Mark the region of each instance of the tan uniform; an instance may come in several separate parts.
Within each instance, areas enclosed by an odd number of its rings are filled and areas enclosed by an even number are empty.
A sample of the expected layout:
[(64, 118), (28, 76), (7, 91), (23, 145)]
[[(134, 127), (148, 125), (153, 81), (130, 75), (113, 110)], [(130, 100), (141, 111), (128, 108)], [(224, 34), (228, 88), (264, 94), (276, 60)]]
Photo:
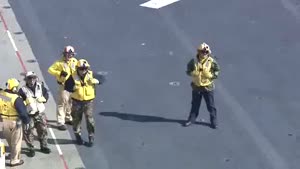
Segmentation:
[[(62, 59), (57, 61), (49, 67), (48, 71), (51, 75), (55, 76), (57, 81), (59, 85), (58, 91), (57, 106), (57, 121), (59, 125), (64, 125), (66, 120), (67, 121), (72, 121), (71, 110), (71, 103), (72, 105), (70, 94), (67, 90), (66, 92), (64, 85), (67, 79), (72, 75), (75, 70), (76, 62), (77, 64), (77, 60), (76, 58), (72, 58), (67, 62), (66, 62)], [(68, 76), (61, 76), (62, 71), (66, 72)]]
[[(22, 99), (16, 94), (5, 91), (0, 91), (0, 106), (1, 118), (3, 122), (3, 126), (2, 127), (4, 136), (7, 141), (10, 148), (11, 149), (10, 160), (11, 165), (17, 164), (20, 163), (20, 159), (21, 147), (23, 133), (22, 128), (22, 122), (26, 124), (28, 124), (30, 120), (24, 104)], [(16, 107), (18, 107), (18, 112), (16, 108)]]

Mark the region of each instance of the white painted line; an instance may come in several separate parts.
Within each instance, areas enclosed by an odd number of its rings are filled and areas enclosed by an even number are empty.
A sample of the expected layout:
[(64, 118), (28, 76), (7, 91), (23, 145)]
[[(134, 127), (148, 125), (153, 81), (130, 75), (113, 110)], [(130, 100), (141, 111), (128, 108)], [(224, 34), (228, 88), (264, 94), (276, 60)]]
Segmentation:
[(9, 38), (15, 51), (19, 51), (18, 50), (14, 41), (9, 30), (6, 30)]
[[(63, 155), (63, 154), (60, 147), (57, 142), (56, 139), (56, 137), (52, 129), (53, 128), (48, 128), (50, 132), (52, 137), (54, 140), (56, 146), (59, 153), (59, 155)], [(13, 47), (16, 52), (18, 52), (18, 50), (15, 43), (9, 30), (7, 30), (7, 33)]]
[(269, 160), (269, 162), (272, 166), (273, 169), (289, 169), (289, 166), (281, 155), (267, 138), (259, 129), (249, 115), (250, 113), (246, 111), (232, 95), (223, 87), (221, 83), (220, 82), (218, 86), (217, 84), (218, 91), (222, 97), (223, 98), (227, 98), (223, 100), (226, 104), (231, 106), (232, 112), (233, 113), (234, 113), (238, 120), (237, 121), (243, 126), (254, 141), (260, 150), (264, 155), (265, 158)]
[[(22, 66), (24, 72), (26, 72), (26, 68), (19, 52), (17, 48), (14, 40), (7, 26), (6, 21), (2, 14), (2, 11), (0, 11), (0, 16), (1, 20), (3, 23), (9, 38), (12, 45), (15, 51), (20, 63)], [(68, 167), (63, 155), (62, 151), (58, 143), (57, 142), (56, 137), (52, 129), (53, 128), (48, 128), (48, 130), (49, 130), (54, 141), (60, 157), (62, 160), (64, 165), (64, 169), (68, 169)]]
[(52, 129), (53, 128), (48, 128), (51, 135), (54, 141), (58, 151), (59, 155), (63, 155), (63, 154), (60, 147), (57, 142), (56, 139), (56, 137)]
[(291, 2), (293, 1), (287, 0), (281, 0), (281, 2), (284, 8), (291, 12), (294, 17), (299, 20), (300, 18), (300, 13), (299, 8), (296, 3)]
[(174, 82), (169, 82), (169, 85), (174, 86), (180, 86), (180, 82), (176, 81), (172, 81)]
[[(268, 139), (260, 130), (256, 125), (249, 115), (250, 113), (245, 110), (240, 104), (238, 100), (230, 94), (227, 88), (223, 87), (221, 81), (216, 87), (222, 98), (227, 98), (223, 99), (228, 106), (233, 110), (231, 111), (237, 119), (240, 124), (247, 132), (256, 144), (257, 146), (264, 156), (263, 157), (272, 165), (271, 169), (289, 169), (288, 164), (282, 156), (271, 143)], [(184, 47), (189, 53), (193, 54), (195, 50), (195, 47), (186, 33), (178, 27), (178, 26), (171, 16), (172, 15), (166, 14), (168, 15), (162, 15), (164, 20)]]
[(181, 0), (151, 0), (142, 4), (140, 4), (140, 6), (145, 7), (151, 8), (158, 9), (171, 4), (177, 2)]
[(99, 71), (95, 74), (100, 75), (105, 75), (103, 76), (108, 75), (108, 72), (106, 71)]

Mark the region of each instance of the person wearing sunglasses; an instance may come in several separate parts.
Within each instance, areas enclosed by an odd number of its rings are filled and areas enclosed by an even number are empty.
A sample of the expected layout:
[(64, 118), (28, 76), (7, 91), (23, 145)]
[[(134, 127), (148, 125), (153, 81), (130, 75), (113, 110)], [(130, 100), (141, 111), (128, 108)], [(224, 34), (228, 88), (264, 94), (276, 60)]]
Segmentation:
[(74, 56), (75, 56), (75, 51), (74, 47), (70, 46), (66, 46), (62, 54), (62, 58), (61, 59), (56, 61), (49, 67), (48, 72), (55, 77), (59, 86), (58, 90), (57, 109), (57, 117), (58, 129), (61, 130), (66, 130), (66, 128), (65, 124), (69, 124), (72, 125), (71, 107), (72, 101), (70, 97), (70, 92), (68, 92), (65, 88), (65, 81), (72, 75), (76, 68), (77, 60)]
[(218, 77), (220, 69), (219, 65), (213, 57), (210, 48), (206, 43), (203, 43), (198, 47), (197, 52), (196, 59), (192, 59), (187, 66), (187, 74), (192, 77), (192, 84), (191, 82), (192, 90), (192, 100), (190, 114), (187, 121), (184, 124), (184, 126), (189, 126), (195, 122), (198, 116), (202, 98), (203, 96), (207, 106), (207, 110), (209, 111), (210, 115), (210, 124), (211, 128), (216, 129), (217, 127), (217, 112), (214, 101), (214, 87), (215, 89), (214, 80)]

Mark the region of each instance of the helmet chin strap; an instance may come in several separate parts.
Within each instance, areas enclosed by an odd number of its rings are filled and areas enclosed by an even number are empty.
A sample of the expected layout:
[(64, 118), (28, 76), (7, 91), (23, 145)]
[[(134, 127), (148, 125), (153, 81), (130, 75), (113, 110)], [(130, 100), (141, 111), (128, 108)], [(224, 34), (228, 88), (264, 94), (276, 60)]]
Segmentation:
[(86, 75), (88, 71), (82, 72), (83, 71), (78, 71), (77, 69), (77, 74), (82, 78), (86, 76), (84, 75)]
[(13, 87), (11, 91), (15, 93), (19, 92), (18, 91), (17, 87)]

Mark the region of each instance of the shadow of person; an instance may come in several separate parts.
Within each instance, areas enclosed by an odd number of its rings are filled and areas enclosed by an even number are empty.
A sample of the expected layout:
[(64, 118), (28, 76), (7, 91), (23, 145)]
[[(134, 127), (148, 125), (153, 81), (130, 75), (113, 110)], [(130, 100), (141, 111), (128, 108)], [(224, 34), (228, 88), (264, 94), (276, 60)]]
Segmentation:
[[(172, 119), (162, 117), (146, 115), (131, 114), (127, 113), (111, 112), (100, 112), (99, 115), (104, 116), (111, 117), (115, 117), (121, 119), (121, 120), (125, 120), (145, 123), (150, 122), (165, 122), (174, 123), (178, 123), (181, 125), (185, 125), (183, 124), (187, 121), (186, 120), (182, 120)], [(210, 124), (209, 123), (203, 122), (196, 122), (195, 124), (199, 125), (208, 126), (209, 128)]]
[(55, 144), (61, 145), (72, 144), (76, 144), (76, 141), (75, 140), (67, 139), (54, 139), (56, 140), (52, 139), (49, 138), (48, 140), (48, 144), (56, 145)]
[(125, 120), (139, 122), (164, 122), (177, 123), (181, 124), (185, 121), (181, 120), (171, 119), (161, 117), (146, 115), (131, 114), (127, 113), (111, 112), (100, 112), (99, 114), (102, 116), (114, 117), (118, 118), (122, 120)]

